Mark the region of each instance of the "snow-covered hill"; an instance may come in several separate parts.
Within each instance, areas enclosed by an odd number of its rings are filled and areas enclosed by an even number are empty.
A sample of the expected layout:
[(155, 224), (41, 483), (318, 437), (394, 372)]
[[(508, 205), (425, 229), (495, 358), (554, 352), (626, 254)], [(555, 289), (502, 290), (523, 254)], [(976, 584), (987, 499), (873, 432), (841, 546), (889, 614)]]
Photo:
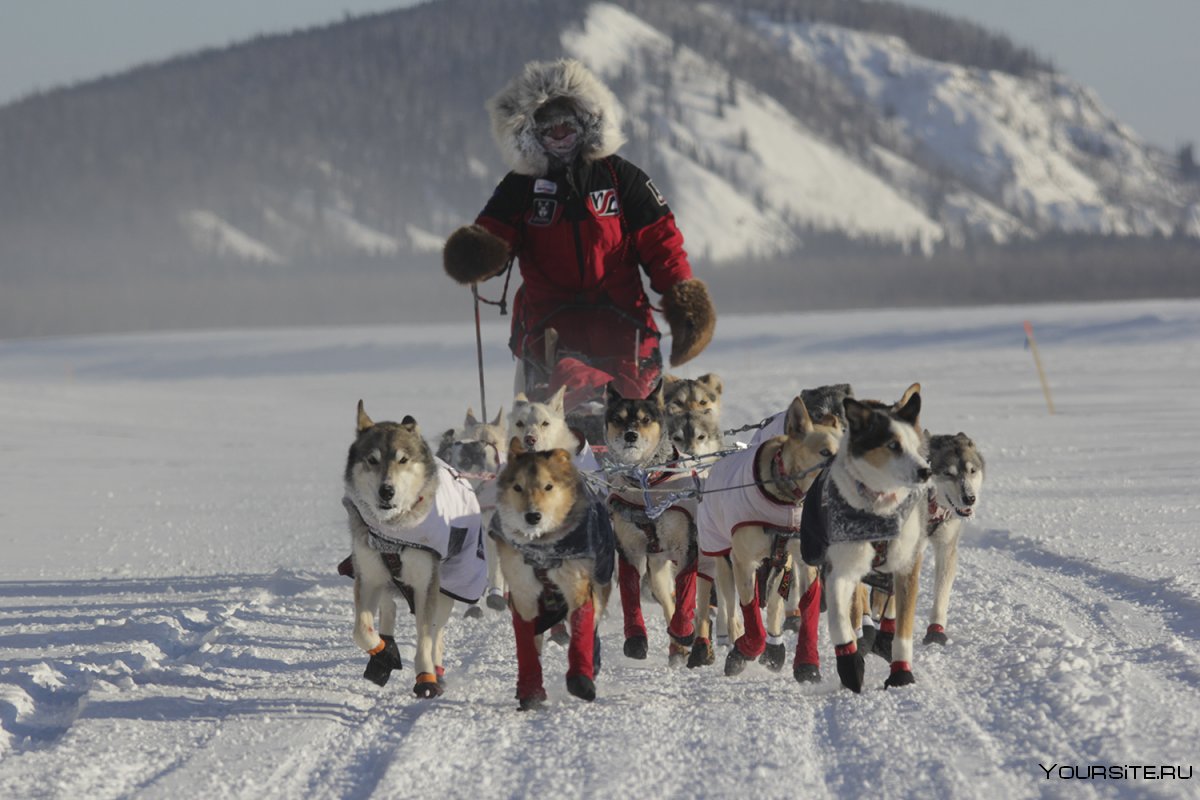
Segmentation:
[(733, 14), (718, 3), (702, 4), (694, 13), (708, 16), (713, 25), (752, 31), (808, 70), (849, 91), (865, 106), (862, 112), (886, 121), (889, 137), (863, 153), (838, 138), (816, 132), (811, 124), (756, 87), (736, 78), (721, 62), (699, 54), (615, 3), (591, 3), (582, 24), (563, 33), (563, 48), (606, 76), (636, 88), (621, 95), (634, 138), (649, 139), (675, 189), (672, 204), (695, 251), (720, 260), (795, 248), (806, 228), (932, 247), (938, 241), (961, 246), (966, 240), (1003, 242), (1055, 232), (1131, 235), (1170, 235), (1177, 230), (1194, 235), (1196, 188), (1180, 185), (1164, 155), (1150, 148), (1103, 106), (1093, 91), (1064, 75), (1044, 72), (1023, 76), (935, 60), (916, 54), (902, 38), (823, 23), (780, 23), (761, 13)]
[[(1171, 234), (1177, 226), (1186, 225), (1181, 196), (1164, 171), (1162, 161), (1103, 105), (1093, 91), (1066, 76), (1046, 73), (1025, 77), (936, 61), (914, 54), (902, 39), (819, 24), (779, 24), (757, 17), (754, 25), (798, 60), (824, 67), (887, 117), (912, 144), (928, 172), (940, 170), (975, 195), (980, 208), (994, 204), (1022, 223), (1018, 230), (1025, 234), (1065, 231), (1133, 235)], [(1007, 235), (1002, 226), (992, 237)]]
[[(410, 695), (411, 668), (382, 690), (360, 678), (364, 659), (350, 641), (351, 587), (332, 570), (347, 548), (340, 479), (359, 397), (377, 418), (414, 414), (430, 435), (454, 424), (477, 399), (473, 331), (461, 326), (294, 329), (0, 342), (0, 798), (209, 797), (910, 797), (1194, 797), (1200, 678), (1200, 509), (1195, 496), (1200, 385), (1200, 303), (1149, 303), (730, 317), (690, 374), (715, 370), (726, 382), (723, 422), (733, 427), (778, 410), (802, 387), (849, 380), (859, 395), (892, 398), (915, 379), (924, 386), (923, 423), (935, 432), (968, 431), (989, 459), (980, 515), (965, 535), (945, 648), (917, 647), (915, 687), (883, 692), (886, 665), (871, 657), (864, 695), (838, 690), (824, 633), (825, 683), (807, 687), (753, 664), (741, 678), (666, 667), (666, 632), (651, 623), (651, 660), (636, 663), (621, 656), (618, 599), (601, 627), (605, 660), (594, 705), (566, 696), (562, 649), (546, 646), (548, 706), (534, 714), (515, 711), (512, 627), (497, 613), (472, 621), (457, 612), (447, 635), (448, 694), (425, 703)], [(512, 373), (500, 324), (488, 324), (485, 354), (493, 414)], [(1048, 416), (1020, 324), (1032, 319), (1059, 412)], [(412, 663), (407, 620), (402, 621), (401, 652)], [(1164, 777), (1162, 767), (1183, 770), (1191, 779)], [(1071, 777), (1103, 766), (1105, 778)]]
[(1019, 240), (1067, 232), (1147, 236), (1179, 233), (1200, 237), (1200, 184), (1183, 180), (1172, 157), (1143, 143), (1091, 90), (1003, 39), (959, 21), (900, 5), (861, 2), (625, 0), (567, 3), (552, 0), (439, 0), (402, 9), (195, 54), (0, 107), (0, 257), (17, 276), (184, 275), (233, 260), (267, 267), (281, 263), (325, 270), (376, 260), (427, 263), (447, 233), (475, 216), (504, 172), (482, 106), (527, 60), (573, 56), (586, 61), (611, 84), (626, 113), (629, 155), (666, 190), (696, 260), (735, 263), (794, 250), (816, 231), (914, 249)]

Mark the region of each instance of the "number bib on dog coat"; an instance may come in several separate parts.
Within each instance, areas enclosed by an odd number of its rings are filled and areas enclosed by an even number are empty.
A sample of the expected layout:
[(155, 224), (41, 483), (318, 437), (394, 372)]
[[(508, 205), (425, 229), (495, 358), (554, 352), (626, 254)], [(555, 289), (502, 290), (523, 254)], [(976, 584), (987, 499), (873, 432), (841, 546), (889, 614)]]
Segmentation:
[(762, 445), (757, 448), (744, 450), (722, 458), (710, 468), (705, 485), (705, 494), (697, 509), (698, 538), (700, 551), (705, 555), (718, 556), (728, 553), (731, 548), (733, 536), (737, 529), (748, 526), (762, 526), (787, 531), (799, 531), (802, 506), (782, 501), (766, 493), (762, 486), (757, 465), (757, 457)]
[[(405, 547), (417, 547), (436, 553), (440, 559), (440, 588), (444, 594), (466, 603), (476, 603), (486, 587), (487, 572), (479, 504), (471, 485), (441, 460), (435, 459), (438, 470), (438, 484), (432, 509), (425, 519), (411, 529), (381, 525), (370, 509), (357, 509), (370, 531), (370, 548), (383, 553), (396, 553)], [(347, 497), (344, 502), (356, 507), (351, 498)]]

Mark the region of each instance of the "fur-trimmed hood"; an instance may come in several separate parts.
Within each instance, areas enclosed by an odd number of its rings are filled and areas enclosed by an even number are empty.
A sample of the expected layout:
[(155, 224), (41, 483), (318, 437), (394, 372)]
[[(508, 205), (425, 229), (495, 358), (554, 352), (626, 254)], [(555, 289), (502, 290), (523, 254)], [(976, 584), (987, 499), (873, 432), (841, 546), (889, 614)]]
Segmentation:
[(621, 128), (621, 109), (611, 91), (581, 62), (570, 58), (551, 62), (529, 62), (521, 73), (487, 103), (494, 137), (507, 164), (517, 173), (533, 176), (544, 176), (550, 169), (549, 159), (537, 137), (534, 115), (541, 106), (556, 98), (567, 98), (575, 105), (582, 127), (581, 156), (588, 161), (597, 160), (614, 154), (625, 141)]

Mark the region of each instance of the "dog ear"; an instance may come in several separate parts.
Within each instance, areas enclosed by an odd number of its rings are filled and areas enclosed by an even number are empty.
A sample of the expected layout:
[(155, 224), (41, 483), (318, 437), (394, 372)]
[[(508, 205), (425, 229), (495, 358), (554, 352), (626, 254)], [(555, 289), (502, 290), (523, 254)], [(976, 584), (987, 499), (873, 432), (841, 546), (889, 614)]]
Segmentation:
[(466, 412), (464, 423), (464, 428), (471, 428), (479, 424), (479, 423), (474, 414), (473, 407), (469, 406)]
[(611, 382), (606, 385), (606, 405), (611, 406), (623, 400), (624, 398), (614, 386), (614, 382)]
[(706, 386), (720, 397), (723, 391), (723, 383), (718, 375), (714, 373), (708, 373), (697, 379), (697, 383)]
[(665, 394), (664, 389), (664, 381), (660, 378), (654, 387), (649, 393), (646, 399), (654, 402), (661, 407), (664, 405), (664, 398)]
[(842, 421), (835, 415), (831, 413), (822, 417), (817, 424), (826, 427), (837, 428), (835, 429), (842, 430)]
[(360, 433), (374, 426), (374, 423), (364, 410), (364, 402), (360, 399), (357, 406), (357, 432)]
[(898, 410), (906, 405), (914, 394), (919, 394), (921, 390), (920, 382), (910, 385), (905, 391), (900, 399), (893, 407), (894, 410)]
[(503, 419), (504, 415), (504, 410), (502, 406), (501, 406), (497, 413), (495, 419), (489, 424), (492, 426), (496, 426), (500, 425)]
[(510, 463), (518, 456), (522, 455), (527, 452), (520, 437), (512, 437), (509, 443), (508, 459)]
[(554, 465), (559, 468), (563, 468), (573, 464), (573, 458), (570, 452), (561, 448), (550, 451), (547, 455), (547, 459)]
[(564, 402), (566, 387), (565, 385), (559, 388), (547, 401), (547, 405), (560, 415), (564, 413)]
[(914, 427), (918, 427), (919, 416), (921, 408), (921, 401), (920, 388), (919, 384), (914, 384), (905, 393), (902, 404), (896, 412), (896, 416)]
[(806, 407), (801, 397), (797, 395), (790, 404), (786, 413), (785, 424), (785, 432), (790, 437), (802, 436), (812, 432), (813, 428), (813, 423)]
[(418, 427), (417, 422), (411, 415), (406, 415), (401, 422), (401, 426), (411, 432), (415, 433)]
[(848, 397), (843, 399), (843, 406), (850, 431), (853, 433), (861, 430), (868, 425), (873, 412), (871, 408), (853, 398)]

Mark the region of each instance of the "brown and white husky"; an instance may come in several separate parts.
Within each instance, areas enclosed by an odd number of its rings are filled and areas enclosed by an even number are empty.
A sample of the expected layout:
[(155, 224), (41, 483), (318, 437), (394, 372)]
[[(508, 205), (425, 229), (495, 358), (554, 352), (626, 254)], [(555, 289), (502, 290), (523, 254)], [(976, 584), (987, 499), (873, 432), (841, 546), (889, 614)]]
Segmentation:
[(506, 465), (498, 479), (497, 510), (488, 533), (495, 541), (502, 571), (508, 585), (518, 664), (517, 697), (522, 711), (546, 701), (540, 657), (542, 633), (566, 618), (569, 624), (567, 690), (573, 695), (589, 702), (595, 698), (595, 676), (601, 662), (596, 624), (605, 609), (610, 591), (614, 559), (614, 540), (606, 509), (589, 495), (570, 452), (563, 449), (538, 452), (526, 450), (521, 440), (513, 437)]

